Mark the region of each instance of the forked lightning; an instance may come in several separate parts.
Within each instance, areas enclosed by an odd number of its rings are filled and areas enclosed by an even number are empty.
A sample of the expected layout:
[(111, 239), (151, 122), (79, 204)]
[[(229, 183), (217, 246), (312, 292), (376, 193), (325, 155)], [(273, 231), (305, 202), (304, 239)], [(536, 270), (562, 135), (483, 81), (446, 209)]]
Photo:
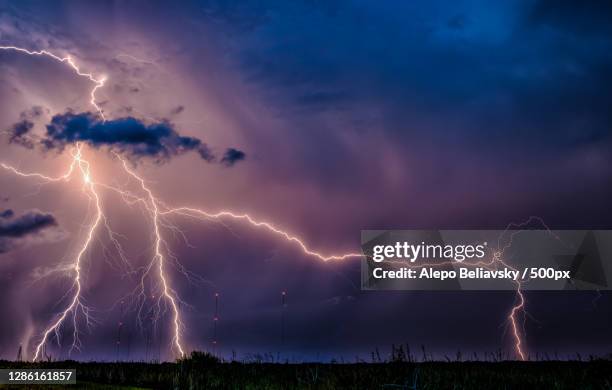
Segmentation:
[[(212, 212), (192, 207), (169, 207), (156, 197), (144, 179), (135, 172), (120, 156), (116, 154), (125, 173), (137, 181), (145, 196), (139, 196), (123, 189), (97, 182), (89, 162), (84, 157), (84, 145), (79, 143), (70, 151), (72, 159), (65, 174), (55, 177), (36, 172), (24, 172), (6, 163), (0, 163), (1, 168), (20, 177), (39, 180), (45, 182), (69, 182), (77, 171), (82, 179), (82, 190), (88, 199), (95, 204), (95, 211), (82, 244), (71, 264), (70, 271), (73, 275), (73, 283), (69, 292), (70, 298), (69, 303), (42, 333), (34, 351), (33, 360), (38, 360), (43, 356), (45, 347), (51, 337), (55, 336), (59, 340), (60, 329), (69, 319), (73, 323), (73, 339), (72, 348), (79, 348), (78, 314), (82, 314), (89, 322), (89, 308), (83, 303), (81, 271), (83, 258), (91, 249), (92, 241), (103, 224), (112, 238), (114, 235), (107, 222), (98, 188), (109, 189), (119, 193), (125, 201), (131, 204), (137, 202), (143, 205), (151, 217), (154, 241), (154, 253), (145, 272), (145, 276), (155, 269), (161, 288), (160, 298), (171, 308), (173, 332), (172, 345), (173, 349), (178, 356), (183, 356), (187, 348), (184, 344), (182, 336), (185, 326), (181, 318), (180, 299), (167, 274), (168, 249), (162, 233), (163, 218), (168, 215), (178, 215), (206, 220), (232, 219), (267, 231), (282, 239), (294, 244), (306, 255), (324, 261), (336, 261), (351, 258), (360, 258), (363, 253), (325, 254), (310, 249), (303, 239), (280, 228), (272, 223), (258, 220), (246, 213), (239, 213), (228, 210)], [(97, 77), (81, 70), (71, 56), (60, 56), (46, 50), (34, 51), (14, 46), (0, 46), (0, 50), (11, 51), (31, 56), (42, 56), (66, 64), (80, 77), (86, 78), (93, 83), (89, 103), (103, 120), (107, 120), (103, 110), (97, 101), (96, 94), (105, 85), (106, 77)], [(521, 312), (525, 316), (525, 299), (520, 281), (516, 285), (517, 301), (510, 310), (508, 317), (515, 343), (515, 351), (518, 358), (522, 360), (526, 359), (518, 317)], [(498, 263), (513, 269), (502, 261), (503, 249), (490, 263), (477, 265), (489, 265)], [(138, 288), (139, 293), (144, 296), (144, 280)]]

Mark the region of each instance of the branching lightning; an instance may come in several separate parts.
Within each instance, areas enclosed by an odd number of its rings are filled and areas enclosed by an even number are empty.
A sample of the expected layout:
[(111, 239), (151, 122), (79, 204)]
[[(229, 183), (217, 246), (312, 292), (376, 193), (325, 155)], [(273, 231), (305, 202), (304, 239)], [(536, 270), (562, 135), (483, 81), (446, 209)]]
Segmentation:
[[(183, 356), (187, 349), (182, 338), (185, 326), (181, 318), (181, 301), (167, 274), (167, 265), (174, 259), (163, 236), (163, 228), (169, 228), (178, 231), (173, 225), (163, 219), (167, 216), (176, 215), (203, 220), (233, 220), (268, 231), (280, 239), (292, 243), (306, 255), (324, 261), (335, 261), (362, 257), (363, 253), (324, 254), (311, 249), (302, 238), (287, 231), (270, 222), (257, 220), (247, 213), (239, 213), (228, 210), (212, 212), (192, 207), (170, 207), (157, 198), (144, 179), (135, 172), (121, 156), (115, 154), (126, 174), (137, 182), (144, 196), (140, 196), (127, 190), (95, 181), (90, 164), (83, 156), (84, 148), (82, 144), (77, 144), (70, 153), (72, 159), (65, 173), (55, 177), (36, 172), (24, 172), (8, 164), (0, 163), (1, 168), (22, 178), (33, 179), (48, 183), (55, 182), (69, 182), (76, 172), (80, 173), (82, 183), (82, 191), (95, 206), (94, 216), (88, 227), (82, 244), (73, 259), (68, 270), (73, 274), (73, 283), (68, 295), (70, 299), (68, 304), (42, 333), (34, 351), (33, 360), (37, 360), (43, 356), (45, 347), (54, 335), (58, 342), (60, 329), (68, 320), (72, 320), (73, 332), (73, 340), (71, 350), (79, 347), (78, 314), (82, 314), (88, 324), (90, 310), (84, 303), (82, 295), (82, 276), (81, 272), (83, 259), (90, 250), (97, 233), (102, 224), (106, 228), (113, 243), (124, 260), (123, 252), (108, 224), (98, 188), (110, 190), (119, 193), (126, 204), (141, 204), (151, 218), (152, 226), (151, 235), (154, 241), (152, 258), (146, 267), (136, 291), (141, 300), (146, 300), (148, 296), (145, 291), (145, 278), (155, 271), (161, 293), (157, 297), (158, 314), (162, 311), (162, 305), (170, 308), (173, 328), (172, 348), (179, 356)], [(0, 46), (0, 50), (13, 51), (32, 56), (44, 56), (68, 65), (79, 77), (87, 78), (94, 85), (90, 92), (90, 104), (94, 107), (101, 118), (105, 120), (104, 112), (97, 102), (96, 93), (105, 85), (106, 77), (97, 77), (81, 70), (70, 56), (62, 57), (45, 50), (33, 51), (13, 46)], [(527, 359), (519, 319), (521, 312), (524, 316), (526, 302), (521, 283), (517, 280), (516, 287), (517, 300), (508, 314), (508, 321), (512, 330), (516, 356), (522, 360)], [(511, 246), (512, 238), (489, 262), (474, 264), (488, 266), (502, 265), (512, 268), (502, 260), (504, 250)], [(438, 262), (436, 266), (444, 265)]]
[(162, 283), (162, 287), (163, 295), (172, 308), (173, 323), (174, 329), (173, 338), (173, 342), (181, 357), (185, 354), (181, 340), (181, 332), (182, 324), (177, 303), (176, 293), (170, 286), (164, 269), (165, 265), (165, 258), (162, 249), (163, 240), (160, 229), (158, 201), (155, 197), (152, 192), (147, 186), (144, 180), (128, 167), (127, 163), (118, 155), (116, 155), (121, 161), (125, 171), (139, 182), (142, 189), (147, 195), (150, 208), (149, 209), (152, 215), (155, 239), (155, 251), (154, 260), (157, 264), (159, 272), (159, 277)]
[(255, 220), (248, 214), (241, 214), (225, 210), (215, 213), (211, 213), (200, 209), (188, 207), (174, 208), (161, 212), (161, 215), (176, 214), (192, 217), (207, 219), (218, 219), (229, 218), (246, 222), (255, 227), (263, 228), (286, 240), (297, 244), (304, 254), (315, 257), (323, 261), (340, 260), (357, 257), (362, 257), (363, 253), (349, 253), (337, 255), (326, 255), (309, 249), (302, 239), (279, 228), (268, 222)]
[(0, 50), (9, 51), (14, 51), (31, 56), (43, 56), (48, 57), (56, 61), (67, 64), (71, 67), (78, 76), (86, 78), (94, 84), (94, 86), (90, 92), (90, 99), (89, 103), (93, 106), (101, 117), (105, 119), (104, 113), (101, 107), (97, 104), (96, 97), (96, 92), (105, 85), (106, 77), (95, 78), (91, 73), (86, 73), (81, 70), (70, 56), (61, 57), (46, 50), (33, 51), (18, 47), (12, 46), (0, 46)]
[(103, 213), (99, 196), (95, 189), (95, 185), (91, 179), (91, 175), (89, 163), (81, 158), (82, 156), (81, 145), (77, 145), (76, 152), (74, 155), (74, 160), (77, 164), (82, 174), (86, 193), (94, 201), (96, 210), (94, 219), (89, 228), (85, 240), (74, 261), (72, 270), (75, 274), (73, 287), (74, 291), (73, 297), (69, 305), (59, 316), (54, 323), (49, 326), (44, 332), (42, 337), (35, 350), (33, 360), (37, 360), (44, 348), (46, 342), (50, 334), (54, 331), (59, 341), (58, 330), (68, 315), (72, 312), (74, 334), (73, 341), (73, 348), (78, 346), (78, 340), (77, 313), (79, 310), (84, 314), (86, 319), (88, 319), (88, 308), (82, 303), (81, 296), (81, 262), (83, 257), (88, 250), (93, 239), (96, 231), (103, 217)]

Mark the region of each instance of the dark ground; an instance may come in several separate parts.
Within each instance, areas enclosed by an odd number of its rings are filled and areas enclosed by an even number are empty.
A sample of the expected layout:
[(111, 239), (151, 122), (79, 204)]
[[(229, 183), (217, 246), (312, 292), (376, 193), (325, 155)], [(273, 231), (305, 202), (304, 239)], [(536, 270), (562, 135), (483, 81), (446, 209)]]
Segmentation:
[[(186, 359), (177, 363), (94, 363), (66, 362), (36, 363), (0, 362), (0, 368), (76, 368), (78, 384), (69, 387), (83, 389), (309, 389), (583, 389), (612, 389), (612, 360), (515, 362), (511, 361), (491, 362), (405, 362), (383, 363), (331, 364), (236, 363), (220, 363), (209, 357), (204, 356), (196, 359)], [(30, 386), (20, 385), (6, 388), (58, 389), (62, 386)]]

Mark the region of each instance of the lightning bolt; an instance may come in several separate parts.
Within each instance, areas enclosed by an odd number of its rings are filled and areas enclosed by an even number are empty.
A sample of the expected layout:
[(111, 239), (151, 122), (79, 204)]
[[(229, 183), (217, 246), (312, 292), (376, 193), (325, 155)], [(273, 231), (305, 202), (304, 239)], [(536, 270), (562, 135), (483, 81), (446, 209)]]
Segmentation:
[(88, 320), (88, 313), (89, 309), (81, 302), (81, 262), (83, 257), (88, 250), (93, 239), (96, 231), (103, 217), (103, 214), (99, 196), (91, 179), (90, 166), (88, 162), (82, 159), (81, 145), (77, 144), (77, 150), (74, 156), (74, 161), (78, 166), (82, 174), (85, 188), (88, 195), (95, 203), (96, 213), (93, 221), (90, 225), (86, 238), (73, 263), (74, 281), (74, 295), (69, 305), (59, 316), (54, 323), (49, 326), (44, 332), (42, 337), (35, 350), (33, 360), (36, 361), (43, 350), (46, 342), (50, 334), (54, 331), (59, 341), (58, 330), (68, 315), (72, 312), (73, 316), (74, 335), (72, 348), (76, 347), (78, 342), (77, 312), (79, 308)]
[(46, 182), (69, 181), (76, 167), (81, 172), (83, 179), (83, 190), (94, 203), (96, 211), (95, 216), (89, 227), (85, 240), (70, 266), (67, 270), (74, 273), (73, 283), (70, 291), (73, 291), (69, 305), (59, 314), (54, 322), (44, 330), (40, 341), (35, 348), (33, 360), (37, 360), (44, 352), (45, 344), (52, 334), (55, 334), (59, 341), (59, 328), (72, 313), (73, 329), (73, 343), (70, 350), (80, 347), (77, 323), (77, 315), (79, 311), (84, 314), (88, 324), (89, 322), (89, 313), (90, 309), (83, 303), (81, 295), (82, 286), (81, 269), (83, 256), (86, 254), (90, 247), (96, 231), (103, 217), (101, 202), (94, 183), (91, 179), (90, 163), (82, 158), (82, 145), (78, 144), (71, 152), (73, 159), (66, 173), (56, 177), (52, 177), (39, 173), (30, 173), (21, 171), (16, 168), (4, 163), (0, 163), (1, 167), (21, 177), (28, 178), (36, 178)]
[[(519, 359), (523, 361), (527, 359), (527, 355), (524, 348), (523, 336), (518, 323), (518, 315), (522, 314), (525, 319), (527, 315), (526, 308), (526, 301), (521, 280), (516, 280), (516, 302), (512, 307), (508, 315), (508, 320), (511, 326), (512, 333), (514, 340), (515, 351)], [(499, 257), (498, 261), (505, 266), (515, 271), (516, 269), (502, 260), (504, 251), (510, 248), (516, 235), (520, 234), (525, 228), (535, 223), (542, 226), (548, 234), (557, 241), (561, 241), (560, 237), (551, 230), (541, 217), (534, 216), (530, 216), (527, 220), (521, 223), (513, 223), (509, 224), (500, 237), (500, 241), (506, 233), (510, 232), (508, 241), (499, 253)], [(498, 248), (502, 245), (498, 243)]]
[(77, 313), (82, 313), (88, 319), (89, 308), (83, 304), (81, 296), (82, 282), (80, 270), (83, 256), (89, 251), (97, 229), (105, 219), (100, 196), (96, 190), (97, 186), (108, 188), (120, 193), (128, 203), (142, 203), (149, 212), (153, 222), (153, 234), (155, 238), (154, 254), (153, 259), (143, 276), (141, 283), (141, 291), (144, 292), (144, 276), (148, 274), (153, 266), (157, 265), (159, 279), (162, 286), (162, 296), (171, 307), (173, 326), (173, 344), (180, 357), (186, 353), (181, 337), (183, 326), (178, 303), (180, 302), (176, 292), (171, 286), (165, 269), (166, 263), (163, 247), (167, 246), (162, 234), (162, 216), (174, 214), (210, 219), (230, 218), (246, 222), (255, 227), (263, 228), (288, 241), (297, 244), (304, 254), (324, 261), (339, 260), (355, 257), (361, 257), (362, 253), (350, 253), (339, 255), (325, 255), (308, 248), (302, 239), (267, 222), (259, 221), (247, 214), (239, 214), (229, 211), (213, 213), (199, 209), (184, 207), (170, 209), (154, 195), (144, 179), (129, 167), (128, 163), (117, 154), (115, 155), (120, 161), (125, 172), (139, 183), (141, 189), (146, 193), (146, 197), (140, 197), (129, 192), (115, 187), (95, 182), (93, 178), (89, 162), (83, 158), (82, 145), (78, 143), (72, 155), (72, 161), (65, 173), (55, 177), (36, 172), (24, 172), (5, 163), (0, 163), (0, 167), (22, 178), (34, 178), (47, 182), (69, 181), (74, 172), (78, 170), (81, 174), (85, 192), (95, 204), (96, 213), (94, 219), (89, 226), (84, 242), (69, 269), (74, 273), (72, 298), (69, 305), (59, 314), (54, 322), (45, 329), (35, 350), (33, 360), (37, 361), (44, 351), (45, 344), (53, 333), (59, 341), (59, 329), (71, 314), (74, 329), (72, 350), (78, 347)]
[(271, 222), (259, 221), (247, 214), (242, 214), (224, 210), (216, 213), (208, 212), (204, 210), (190, 207), (180, 207), (166, 210), (160, 213), (162, 215), (175, 214), (203, 219), (218, 219), (229, 218), (246, 222), (254, 227), (263, 228), (288, 241), (296, 244), (305, 255), (315, 257), (323, 261), (340, 260), (351, 258), (359, 258), (363, 257), (363, 253), (349, 253), (337, 255), (326, 255), (309, 249), (303, 240), (296, 236), (275, 226)]
[[(516, 297), (515, 302), (512, 306), (507, 315), (507, 320), (511, 328), (515, 354), (517, 358), (523, 361), (527, 360), (527, 355), (523, 346), (524, 342), (518, 322), (518, 316), (521, 314), (526, 317), (526, 301), (523, 289), (523, 284), (521, 280), (515, 280), (516, 290), (515, 289)], [(503, 253), (509, 246), (500, 251), (494, 253), (490, 261), (482, 262), (484, 261), (470, 263), (469, 261), (462, 262), (462, 266), (477, 267), (481, 267), (491, 271), (496, 270), (498, 265), (502, 265), (514, 271), (517, 269), (502, 260)], [(412, 268), (435, 267), (440, 267), (452, 265), (453, 261), (443, 262), (412, 264), (401, 261), (387, 261), (387, 263), (394, 264), (400, 267)]]
[[(504, 254), (512, 245), (515, 237), (530, 226), (539, 225), (546, 231), (549, 236), (558, 241), (562, 242), (561, 238), (552, 231), (547, 225), (542, 218), (535, 216), (531, 216), (522, 223), (511, 223), (504, 229), (499, 237), (496, 249), (489, 260), (471, 262), (467, 260), (460, 263), (464, 266), (473, 267), (481, 267), (493, 271), (503, 266), (517, 272), (516, 268), (504, 260)], [(526, 310), (526, 299), (521, 278), (513, 281), (516, 287), (515, 292), (515, 302), (510, 309), (506, 318), (511, 330), (515, 354), (518, 359), (524, 361), (528, 358), (524, 345), (524, 324), (519, 327), (519, 316), (522, 315), (525, 320), (528, 314)], [(396, 261), (392, 260), (387, 262), (398, 267), (415, 268), (452, 266), (455, 261), (445, 261), (441, 262), (412, 264), (404, 261)]]
[[(302, 238), (283, 229), (268, 221), (261, 221), (246, 213), (239, 213), (228, 210), (213, 212), (193, 207), (170, 207), (156, 197), (144, 179), (135, 172), (120, 155), (113, 153), (120, 162), (125, 173), (137, 182), (145, 197), (120, 188), (95, 181), (92, 175), (90, 164), (83, 156), (83, 146), (79, 143), (71, 152), (71, 161), (65, 173), (58, 176), (50, 176), (36, 172), (24, 172), (8, 164), (0, 163), (1, 168), (20, 177), (39, 180), (46, 183), (61, 182), (69, 182), (76, 171), (80, 172), (83, 192), (95, 206), (95, 215), (88, 228), (82, 244), (68, 269), (74, 274), (69, 304), (42, 333), (34, 351), (33, 361), (39, 360), (50, 338), (54, 335), (59, 343), (59, 330), (70, 317), (73, 324), (73, 342), (70, 350), (80, 347), (77, 316), (81, 312), (89, 325), (89, 308), (83, 303), (81, 270), (83, 258), (91, 249), (91, 245), (101, 224), (105, 226), (113, 243), (123, 259), (123, 251), (106, 220), (98, 187), (108, 189), (119, 193), (128, 206), (137, 203), (144, 206), (152, 221), (152, 237), (154, 237), (154, 252), (151, 260), (143, 273), (140, 284), (137, 290), (140, 297), (146, 300), (145, 287), (145, 278), (155, 269), (162, 293), (158, 296), (158, 313), (162, 311), (161, 304), (162, 299), (171, 309), (173, 330), (172, 347), (179, 356), (184, 356), (186, 348), (181, 336), (185, 327), (181, 318), (180, 304), (183, 303), (177, 293), (172, 287), (166, 270), (168, 263), (173, 257), (163, 236), (162, 228), (178, 229), (163, 219), (167, 216), (176, 215), (203, 220), (234, 220), (267, 231), (277, 237), (295, 245), (305, 255), (323, 261), (337, 261), (353, 258), (361, 258), (363, 253), (325, 254), (311, 249)], [(90, 102), (102, 119), (106, 120), (103, 110), (97, 103), (96, 92), (105, 85), (106, 77), (96, 78), (93, 74), (82, 71), (70, 56), (62, 57), (45, 50), (33, 51), (13, 46), (0, 46), (0, 50), (13, 51), (32, 56), (44, 56), (68, 65), (78, 76), (86, 78), (95, 85), (90, 92)], [(526, 303), (521, 281), (516, 281), (516, 300), (507, 316), (512, 330), (517, 358), (526, 360), (523, 338), (518, 321), (519, 313), (525, 314)], [(503, 252), (510, 246), (515, 233), (513, 232), (509, 241), (493, 258), (490, 262), (470, 264), (490, 267), (499, 264), (512, 268), (502, 260)], [(522, 227), (526, 225), (516, 225), (507, 227)], [(444, 264), (437, 262), (436, 267)], [(186, 270), (180, 269), (187, 276)], [(532, 222), (532, 217), (526, 224)]]
[(32, 56), (43, 56), (68, 65), (78, 76), (83, 77), (94, 83), (94, 86), (90, 92), (90, 99), (89, 103), (94, 107), (102, 119), (106, 120), (104, 113), (101, 107), (97, 104), (96, 93), (100, 88), (104, 87), (106, 81), (106, 77), (95, 78), (94, 74), (83, 72), (70, 56), (61, 57), (46, 50), (33, 51), (18, 47), (12, 46), (0, 46), (0, 50), (7, 51), (13, 51)]
[(153, 221), (155, 241), (155, 252), (154, 261), (158, 264), (159, 276), (162, 283), (162, 287), (163, 295), (172, 308), (174, 329), (173, 336), (173, 342), (181, 357), (184, 355), (184, 349), (181, 340), (181, 332), (182, 324), (179, 311), (177, 304), (176, 292), (170, 286), (164, 270), (165, 264), (165, 258), (162, 249), (163, 240), (160, 229), (160, 215), (158, 205), (158, 201), (146, 184), (144, 180), (128, 167), (127, 163), (118, 154), (114, 154), (121, 160), (124, 169), (128, 174), (139, 182), (142, 189), (147, 195)]

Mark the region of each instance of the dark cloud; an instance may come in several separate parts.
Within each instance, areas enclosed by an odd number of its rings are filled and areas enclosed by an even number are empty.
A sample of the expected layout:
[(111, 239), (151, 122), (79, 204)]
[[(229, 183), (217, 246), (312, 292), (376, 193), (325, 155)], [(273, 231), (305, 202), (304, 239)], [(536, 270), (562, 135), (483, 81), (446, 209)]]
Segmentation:
[(15, 218), (13, 210), (4, 210), (0, 216), (0, 253), (3, 253), (15, 247), (17, 243), (16, 240), (21, 240), (38, 235), (45, 229), (58, 226), (56, 218), (51, 214), (41, 212), (37, 210), (28, 211)]
[(4, 211), (9, 215), (2, 217), (9, 220), (7, 221), (0, 222), (0, 237), (20, 238), (30, 234), (36, 233), (43, 229), (53, 226), (57, 226), (57, 222), (55, 218), (52, 214), (39, 212), (35, 210), (27, 212), (15, 218), (12, 210)]
[(12, 218), (14, 215), (14, 211), (10, 209), (6, 209), (8, 210), (0, 211), (0, 218), (6, 219), (7, 218)]
[(542, 24), (579, 35), (598, 35), (602, 33), (609, 33), (612, 29), (609, 21), (612, 16), (612, 3), (603, 1), (583, 2), (579, 2), (564, 0), (540, 0), (535, 3), (529, 15), (529, 20), (537, 24)]
[[(46, 133), (37, 142), (46, 150), (57, 150), (61, 151), (68, 145), (80, 142), (86, 143), (95, 148), (107, 147), (115, 151), (135, 159), (150, 158), (160, 163), (165, 162), (174, 157), (195, 151), (203, 160), (209, 162), (215, 161), (215, 156), (206, 143), (199, 138), (180, 135), (169, 121), (164, 121), (148, 124), (141, 120), (130, 116), (108, 120), (102, 120), (96, 115), (88, 112), (84, 113), (65, 112), (54, 116), (46, 127)], [(29, 149), (34, 149), (36, 137), (29, 135), (35, 124), (30, 120), (40, 117), (44, 111), (39, 107), (35, 107), (30, 110), (21, 114), (21, 120), (13, 125), (10, 131), (9, 143), (18, 144)], [(221, 160), (221, 164), (229, 167), (245, 158), (244, 152), (233, 148), (228, 148)], [(177, 106), (172, 112), (178, 114), (184, 110), (184, 106)]]
[(158, 162), (164, 162), (173, 157), (190, 152), (196, 152), (204, 160), (210, 162), (214, 160), (214, 156), (206, 144), (199, 139), (194, 137), (181, 136), (169, 122), (146, 124), (142, 121), (133, 117), (127, 117), (103, 121), (95, 115), (90, 113), (67, 113), (54, 116), (46, 129), (46, 135), (42, 142), (45, 148), (62, 150), (66, 145), (83, 142), (97, 148), (105, 146), (137, 159), (145, 157), (153, 158)]
[(31, 139), (27, 137), (28, 133), (33, 129), (34, 123), (26, 119), (23, 119), (13, 125), (9, 130), (10, 137), (9, 138), (9, 143), (13, 144), (17, 144), (29, 149), (34, 149), (34, 144)]
[[(494, 125), (499, 149), (507, 149), (509, 143), (532, 146), (556, 154), (561, 149), (574, 148), (576, 143), (592, 143), (608, 133), (612, 120), (608, 106), (612, 82), (610, 77), (612, 40), (610, 18), (612, 14), (612, 2), (533, 1), (502, 4), (486, 2), (460, 2), (448, 7), (436, 2), (403, 2), (385, 5), (364, 5), (349, 1), (343, 4), (340, 12), (316, 2), (267, 3), (266, 11), (253, 6), (244, 11), (225, 4), (231, 13), (242, 12), (248, 15), (258, 11), (268, 17), (261, 19), (262, 26), (251, 33), (238, 35), (238, 55), (249, 82), (261, 84), (263, 90), (277, 105), (289, 105), (324, 111), (346, 107), (351, 119), (368, 120), (371, 113), (383, 112), (379, 125), (382, 132), (404, 143), (461, 133), (463, 143), (478, 142)], [(285, 108), (282, 113), (294, 121), (296, 113)], [(376, 28), (376, 34), (363, 26), (363, 19)], [(312, 145), (301, 143), (317, 149), (318, 138)], [(334, 133), (325, 135), (330, 142)], [(405, 126), (417, 122), (421, 126)]]
[(34, 120), (38, 119), (45, 113), (45, 109), (39, 106), (34, 106), (29, 110), (25, 111), (20, 114), (20, 120), (9, 129), (9, 143), (17, 144), (29, 149), (34, 149), (34, 143), (29, 134), (34, 127)]
[(228, 148), (230, 149), (227, 149), (221, 161), (222, 164), (226, 166), (230, 167), (234, 165), (238, 162), (244, 160), (246, 156), (245, 153), (239, 150), (232, 148)]

